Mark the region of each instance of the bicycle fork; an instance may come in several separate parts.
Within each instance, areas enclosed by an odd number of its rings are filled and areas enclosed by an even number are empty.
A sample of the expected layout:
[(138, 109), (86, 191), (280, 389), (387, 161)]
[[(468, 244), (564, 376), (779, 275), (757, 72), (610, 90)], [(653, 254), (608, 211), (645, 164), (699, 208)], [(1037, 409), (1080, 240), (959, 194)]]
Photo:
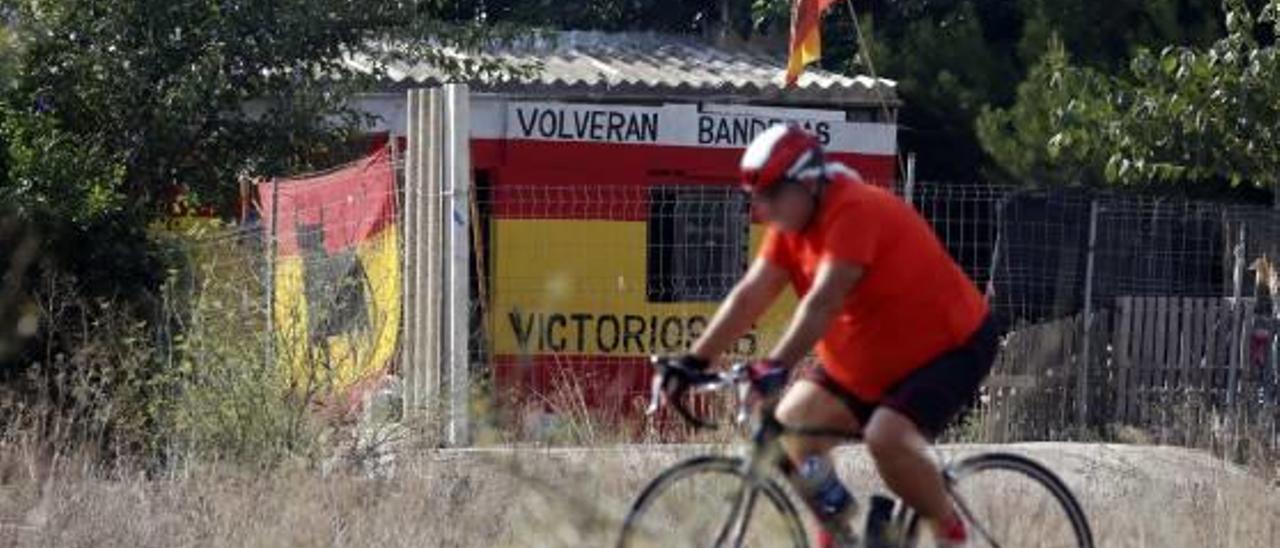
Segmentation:
[(725, 521), (716, 539), (714, 546), (739, 548), (742, 546), (758, 494), (758, 489), (752, 484), (744, 483), (736, 497), (729, 516)]
[(714, 546), (740, 548), (746, 535), (759, 493), (758, 479), (764, 477), (763, 467), (776, 465), (781, 454), (781, 448), (777, 441), (779, 434), (782, 430), (781, 425), (775, 421), (766, 420), (755, 433), (752, 453), (744, 460), (744, 483), (735, 495), (730, 514), (724, 522), (716, 538)]

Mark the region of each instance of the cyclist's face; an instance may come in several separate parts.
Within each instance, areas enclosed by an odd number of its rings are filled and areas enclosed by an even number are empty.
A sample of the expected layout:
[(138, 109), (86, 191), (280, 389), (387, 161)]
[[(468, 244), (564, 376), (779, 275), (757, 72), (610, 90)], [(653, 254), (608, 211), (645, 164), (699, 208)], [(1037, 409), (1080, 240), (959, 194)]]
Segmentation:
[(813, 181), (797, 183), (787, 183), (779, 185), (769, 192), (752, 194), (753, 205), (764, 220), (784, 231), (793, 232), (803, 229), (807, 225), (815, 206), (813, 195)]

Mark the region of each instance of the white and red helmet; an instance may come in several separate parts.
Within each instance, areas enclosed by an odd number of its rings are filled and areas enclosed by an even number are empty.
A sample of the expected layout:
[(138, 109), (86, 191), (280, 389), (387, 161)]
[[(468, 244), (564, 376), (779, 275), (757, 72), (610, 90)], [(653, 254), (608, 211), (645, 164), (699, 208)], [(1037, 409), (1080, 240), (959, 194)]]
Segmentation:
[(741, 182), (747, 192), (766, 192), (780, 182), (805, 180), (822, 176), (824, 163), (822, 147), (816, 137), (795, 123), (773, 125), (757, 136), (745, 151), (740, 164)]

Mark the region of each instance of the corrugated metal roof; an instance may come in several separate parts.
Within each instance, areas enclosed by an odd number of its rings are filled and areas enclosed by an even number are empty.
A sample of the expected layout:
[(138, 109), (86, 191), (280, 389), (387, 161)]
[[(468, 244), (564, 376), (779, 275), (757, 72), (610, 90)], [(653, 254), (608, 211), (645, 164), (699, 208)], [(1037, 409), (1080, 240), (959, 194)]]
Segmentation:
[[(836, 106), (840, 107), (898, 105), (894, 81), (863, 76), (850, 77), (815, 69), (805, 71), (795, 88), (783, 89), (784, 55), (743, 48), (717, 47), (695, 37), (650, 33), (608, 33), (588, 31), (567, 31), (530, 39), (475, 55), (450, 51), (443, 54), (459, 61), (483, 59), (536, 67), (529, 75), (504, 78), (471, 77), (468, 82), (478, 91), (520, 93), (565, 97), (590, 97), (604, 99), (646, 98), (651, 99), (711, 99), (761, 103)], [(386, 62), (391, 88), (439, 84), (445, 75), (430, 63)], [(373, 62), (368, 54), (348, 56), (347, 63), (356, 70), (372, 71)]]

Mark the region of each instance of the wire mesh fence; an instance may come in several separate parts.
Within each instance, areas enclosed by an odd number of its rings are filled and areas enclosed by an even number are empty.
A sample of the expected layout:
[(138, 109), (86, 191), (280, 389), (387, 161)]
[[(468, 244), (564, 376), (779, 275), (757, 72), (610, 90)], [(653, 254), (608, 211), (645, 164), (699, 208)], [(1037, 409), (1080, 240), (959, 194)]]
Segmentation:
[[(1267, 269), (1276, 251), (1275, 228), (1280, 215), (1268, 208), (1076, 190), (1047, 191), (954, 187), (932, 190), (926, 184), (913, 201), (977, 282), (986, 287), (993, 310), (1006, 326), (1005, 346), (984, 397), (1000, 431), (985, 434), (999, 439), (1066, 438), (1132, 424), (1167, 442), (1189, 442), (1193, 436), (1213, 436), (1245, 427), (1272, 446), (1276, 445), (1276, 340), (1270, 306), (1272, 292), (1258, 273)], [(990, 254), (969, 252), (990, 247)]]
[[(1241, 393), (1274, 394), (1274, 360), (1255, 358), (1254, 370), (1244, 370), (1243, 334), (1264, 321), (1243, 311), (1270, 298), (1255, 299), (1252, 273), (1239, 267), (1274, 254), (1274, 213), (1262, 208), (1072, 190), (1028, 191), (1005, 187), (917, 184), (905, 195), (930, 223), (959, 263), (985, 292), (1006, 329), (1004, 351), (983, 397), (1000, 427), (984, 435), (1001, 439), (1062, 438), (1123, 423), (1149, 427), (1168, 436), (1191, 415), (1203, 423), (1226, 415)], [(644, 355), (684, 351), (752, 256), (761, 228), (750, 223), (745, 199), (734, 190), (680, 187), (495, 187), (480, 203), (491, 219), (484, 255), (493, 268), (486, 274), (488, 321), (477, 324), (477, 343), (493, 340), (496, 382), (523, 396), (546, 397), (568, 382), (585, 391), (576, 401), (586, 408), (636, 409), (645, 386)], [(784, 327), (792, 300), (772, 309), (736, 350), (745, 356), (765, 351)], [(1259, 418), (1274, 410), (1274, 397), (1246, 413)], [(1182, 375), (1175, 367), (1195, 362), (1200, 373)]]
[[(1170, 443), (1247, 427), (1276, 443), (1278, 317), (1272, 299), (1280, 280), (1270, 261), (1280, 252), (1280, 214), (1267, 208), (1081, 190), (1030, 190), (996, 186), (920, 184), (898, 190), (931, 224), (949, 251), (987, 296), (1005, 331), (999, 361), (981, 396), (981, 437), (994, 440), (1069, 438), (1131, 425)], [(683, 352), (696, 339), (753, 256), (763, 228), (752, 220), (747, 198), (733, 187), (705, 184), (503, 185), (480, 173), (468, 198), (471, 215), (469, 346), (477, 405), (511, 436), (540, 438), (602, 418), (604, 424), (651, 428), (612, 419), (638, 416), (647, 388), (647, 356)], [(414, 281), (404, 279), (400, 195), (389, 157), (315, 177), (260, 187), (260, 208), (249, 224), (196, 237), (193, 252), (206, 275), (188, 282), (192, 291), (220, 283), (235, 287), (236, 304), (225, 311), (247, 328), (275, 334), (258, 340), (264, 362), (284, 368), (283, 383), (344, 389), (401, 369), (403, 290)], [(735, 357), (759, 355), (780, 336), (796, 298), (788, 293), (733, 347)], [(635, 439), (637, 431), (610, 431), (611, 436)]]
[[(496, 185), (477, 189), (478, 216), (485, 220), (476, 253), (486, 267), (476, 277), (476, 310), (472, 348), (489, 353), (477, 370), (489, 380), (504, 409), (515, 410), (518, 428), (532, 432), (555, 431), (566, 417), (634, 417), (644, 407), (648, 384), (648, 355), (685, 352), (707, 325), (716, 307), (743, 273), (761, 229), (750, 222), (745, 196), (735, 189), (717, 186), (576, 186)], [(735, 354), (756, 355), (781, 327), (775, 312), (737, 342)]]

